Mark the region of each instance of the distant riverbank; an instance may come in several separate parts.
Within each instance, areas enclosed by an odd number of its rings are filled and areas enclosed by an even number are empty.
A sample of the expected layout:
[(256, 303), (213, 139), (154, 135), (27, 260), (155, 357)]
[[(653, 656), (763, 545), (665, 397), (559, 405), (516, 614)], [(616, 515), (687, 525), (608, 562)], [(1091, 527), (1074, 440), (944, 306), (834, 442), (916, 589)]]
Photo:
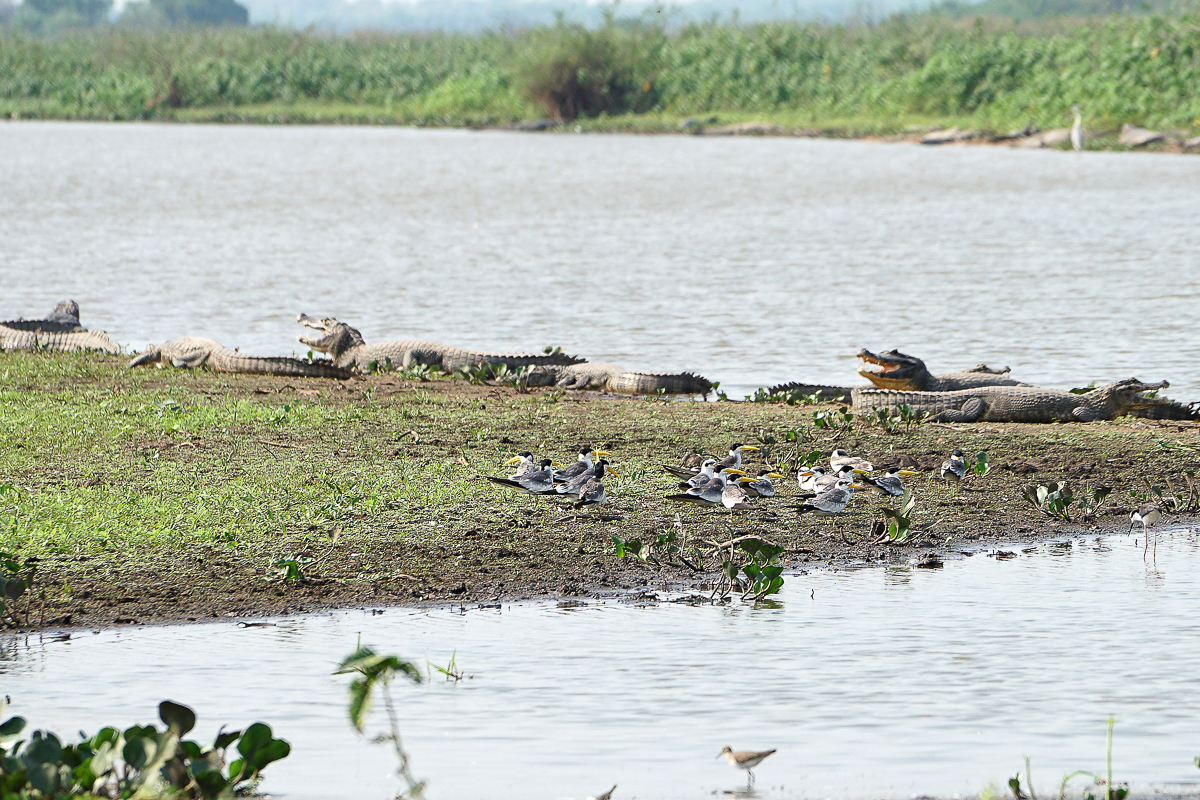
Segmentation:
[[(713, 23), (670, 30), (650, 24), (622, 23), (594, 30), (568, 25), (484, 34), (385, 34), (329, 36), (264, 28), (145, 32), (108, 28), (43, 40), (12, 34), (0, 36), (0, 116), (25, 119), (164, 120), (199, 122), (368, 124), (628, 132), (920, 138), (941, 130), (949, 141), (979, 142), (1055, 130), (1053, 146), (1059, 146), (1079, 104), (1090, 147), (1186, 148), (1200, 133), (1200, 61), (1200, 27), (1195, 16), (1146, 15), (1024, 26), (966, 25), (938, 18), (894, 18), (875, 26), (775, 23), (741, 26)], [(1120, 133), (1126, 124), (1163, 135), (1148, 142)]]

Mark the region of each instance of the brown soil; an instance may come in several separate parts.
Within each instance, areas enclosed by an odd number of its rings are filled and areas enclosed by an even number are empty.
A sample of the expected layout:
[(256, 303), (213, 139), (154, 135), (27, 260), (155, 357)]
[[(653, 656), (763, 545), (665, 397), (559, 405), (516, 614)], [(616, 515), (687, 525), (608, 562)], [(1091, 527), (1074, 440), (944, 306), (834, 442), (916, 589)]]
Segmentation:
[[(1133, 489), (1145, 490), (1146, 483), (1184, 485), (1183, 472), (1200, 468), (1200, 428), (1194, 423), (1139, 421), (1054, 425), (982, 424), (917, 426), (911, 434), (891, 433), (857, 423), (841, 434), (811, 428), (813, 408), (749, 403), (690, 403), (576, 394), (554, 399), (554, 433), (530, 411), (528, 423), (499, 423), (483, 437), (452, 418), (417, 420), (420, 441), (385, 430), (391, 459), (431, 465), (471, 463), (470, 470), (504, 476), (503, 457), (527, 448), (566, 460), (583, 442), (609, 450), (625, 481), (615, 483), (602, 509), (576, 512), (564, 503), (519, 497), (495, 486), (484, 503), (446, 503), (357, 516), (327, 530), (295, 532), (298, 554), (313, 558), (302, 580), (282, 581), (271, 566), (281, 554), (280, 542), (265, 536), (233, 548), (217, 544), (134, 553), (42, 557), (39, 566), (39, 596), (30, 609), (30, 628), (87, 627), (282, 615), (330, 608), (436, 604), (485, 604), (522, 599), (593, 598), (648, 591), (679, 590), (708, 595), (716, 572), (694, 570), (675, 558), (648, 564), (615, 555), (612, 537), (651, 539), (671, 528), (678, 513), (688, 539), (716, 541), (751, 534), (782, 546), (789, 569), (904, 563), (934, 567), (963, 553), (1090, 533), (1126, 533)], [(795, 480), (786, 481), (780, 498), (756, 501), (756, 510), (736, 515), (669, 503), (660, 497), (674, 490), (672, 480), (655, 465), (676, 462), (691, 449), (722, 450), (735, 440), (765, 447), (747, 458), (749, 467), (795, 459), (796, 454), (841, 447), (885, 465), (900, 464), (926, 473), (909, 479), (918, 497), (914, 523), (938, 521), (930, 533), (907, 545), (887, 544), (873, 528), (882, 500), (860, 498), (832, 523), (796, 515)], [(345, 383), (163, 371), (150, 380), (195, 392), (219, 392), (263, 403), (311, 402), (364, 405), (394, 410), (413, 400), (415, 383), (392, 376), (372, 376)], [(1108, 485), (1115, 489), (1104, 512), (1095, 520), (1056, 523), (1020, 498), (1021, 486), (1066, 479), (1078, 487)], [(438, 381), (419, 384), (425, 396), (453, 399), (478, 417), (542, 406), (550, 393), (519, 394), (510, 388)], [(331, 437), (303, 439), (267, 430), (263, 454), (283, 452), (370, 469), (389, 468), (353, 449), (331, 449)], [(992, 472), (952, 492), (932, 479), (949, 450), (991, 453)], [(214, 459), (218, 446), (195, 440), (190, 446), (148, 441), (139, 443), (181, 459)], [(799, 427), (814, 438), (795, 446), (784, 437)], [(48, 478), (48, 474), (17, 476), (25, 484)], [(1180, 513), (1167, 521), (1193, 521), (1195, 517)]]

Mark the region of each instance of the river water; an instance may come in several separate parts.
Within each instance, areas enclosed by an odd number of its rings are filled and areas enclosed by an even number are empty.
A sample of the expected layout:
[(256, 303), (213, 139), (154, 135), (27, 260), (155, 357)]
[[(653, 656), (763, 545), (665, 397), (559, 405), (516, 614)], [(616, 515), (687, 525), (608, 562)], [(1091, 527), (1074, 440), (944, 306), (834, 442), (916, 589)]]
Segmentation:
[(424, 338), (487, 349), (526, 350), (549, 345), (642, 370), (691, 369), (719, 382), (734, 397), (786, 379), (854, 383), (855, 350), (897, 348), (923, 357), (935, 371), (1004, 364), (1025, 380), (1063, 388), (1129, 377), (1172, 381), (1171, 397), (1200, 400), (1194, 353), (1200, 317), (1200, 158), (1162, 154), (1040, 151), (792, 139), (530, 134), (359, 127), (294, 127), (0, 122), (0, 317), (39, 316), (65, 296), (80, 301), (85, 322), (134, 347), (182, 335), (205, 335), (256, 354), (297, 351), (295, 314), (331, 315), (360, 327), (367, 339)]
[[(1104, 771), (1105, 721), (1115, 714), (1114, 775), (1144, 797), (1156, 791), (1200, 796), (1200, 772), (1191, 762), (1200, 752), (1200, 661), (1200, 530), (1160, 531), (1156, 564), (1144, 562), (1139, 535), (1081, 539), (974, 554), (930, 570), (906, 566), (790, 575), (778, 600), (758, 607), (606, 602), (568, 609), (551, 604), (505, 605), (501, 608), (356, 610), (273, 620), (270, 626), (244, 628), (233, 622), (73, 633), (66, 642), (43, 636), (0, 638), (0, 688), (32, 722), (65, 732), (154, 719), (156, 702), (166, 697), (194, 706), (200, 719), (197, 738), (209, 739), (219, 725), (267, 721), (294, 746), (292, 757), (269, 768), (265, 790), (291, 798), (385, 798), (397, 786), (387, 748), (356, 737), (346, 719), (346, 677), (330, 675), (360, 640), (381, 652), (446, 666), (453, 654), (467, 680), (394, 685), (404, 739), (418, 776), (428, 779), (432, 799), (583, 798), (619, 784), (616, 798), (699, 799), (744, 787), (744, 777), (714, 757), (722, 747), (779, 750), (756, 770), (758, 798), (893, 798), (976, 795), (991, 781), (1002, 788), (1029, 756), (1039, 796), (1055, 796), (1061, 776), (1074, 770)], [(366, 733), (382, 732), (386, 721), (377, 708)], [(1088, 782), (1076, 778), (1070, 795), (1076, 798)]]
[[(1200, 313), (1200, 159), (1169, 155), (1047, 152), (785, 139), (550, 135), (381, 128), (213, 126), (0, 122), (0, 317), (40, 315), (65, 296), (81, 302), (85, 322), (134, 347), (184, 334), (206, 335), (257, 354), (296, 351), (294, 314), (332, 315), (357, 325), (369, 340), (427, 338), (486, 349), (535, 349), (547, 344), (639, 369), (692, 369), (720, 382), (734, 395), (787, 379), (852, 383), (855, 349), (899, 347), (943, 371), (985, 362), (1060, 388), (1119, 378), (1170, 379), (1173, 397), (1200, 399), (1194, 356)], [(714, 757), (721, 747), (779, 749), (758, 771), (759, 796), (860, 798), (978, 793), (990, 780), (1002, 786), (1030, 755), (1039, 792), (1052, 795), (1064, 771), (1102, 769), (1106, 718), (1116, 714), (1115, 774), (1139, 789), (1196, 792), (1200, 746), (1200, 548), (1195, 531), (1176, 530), (1161, 540), (1156, 567), (1146, 565), (1132, 536), (1044, 546), (1005, 560), (980, 553), (933, 570), (898, 568), (792, 575), (778, 601), (761, 606), (513, 605), (500, 609), (355, 611), (282, 619), (266, 627), (209, 624), (0, 639), (0, 688), (34, 724), (69, 731), (150, 719), (162, 697), (194, 705), (205, 738), (220, 724), (266, 720), (295, 745), (293, 757), (269, 769), (266, 789), (293, 798), (385, 797), (395, 786), (386, 749), (357, 739), (345, 721), (345, 679), (329, 675), (358, 640), (421, 662), (456, 660), (471, 680), (395, 688), (407, 745), (434, 798), (581, 798), (620, 783), (616, 798), (701, 798), (739, 787), (743, 778)]]

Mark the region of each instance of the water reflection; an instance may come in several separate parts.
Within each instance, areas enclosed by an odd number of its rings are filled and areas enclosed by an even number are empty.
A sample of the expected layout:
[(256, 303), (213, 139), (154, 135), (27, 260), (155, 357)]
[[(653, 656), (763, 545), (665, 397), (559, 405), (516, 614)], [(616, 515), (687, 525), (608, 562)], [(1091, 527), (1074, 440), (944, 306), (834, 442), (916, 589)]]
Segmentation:
[[(719, 795), (770, 799), (819, 796), (846, 798), (970, 794), (1005, 780), (1031, 756), (1039, 793), (1054, 794), (1058, 775), (1103, 764), (1105, 719), (1117, 715), (1115, 746), (1119, 776), (1139, 789), (1194, 780), (1195, 743), (1200, 735), (1200, 624), (1193, 611), (1200, 592), (1200, 552), (1195, 531), (1178, 528), (1162, 532), (1157, 569), (1142, 562), (1140, 549), (1123, 537), (1079, 539), (1008, 551), (1012, 557), (950, 560), (938, 571), (905, 566), (847, 571), (814, 570), (790, 576), (783, 592), (768, 603), (711, 605), (595, 603), (344, 612), (281, 619), (270, 625), (213, 624), (88, 632), (59, 643), (46, 636), (0, 637), (4, 690), (33, 725), (68, 731), (152, 720), (157, 700), (169, 697), (197, 708), (204, 738), (220, 725), (265, 720), (294, 745), (293, 756), (273, 769), (264, 788), (294, 798), (384, 797), (395, 785), (386, 751), (355, 737), (346, 720), (346, 683), (329, 673), (359, 641), (423, 664), (455, 664), (472, 679), (395, 688), (403, 732), (418, 774), (443, 798), (584, 797), (598, 787), (619, 783), (618, 797), (697, 798)], [(722, 747), (779, 750), (757, 769), (753, 795), (737, 786), (728, 764), (711, 756)]]

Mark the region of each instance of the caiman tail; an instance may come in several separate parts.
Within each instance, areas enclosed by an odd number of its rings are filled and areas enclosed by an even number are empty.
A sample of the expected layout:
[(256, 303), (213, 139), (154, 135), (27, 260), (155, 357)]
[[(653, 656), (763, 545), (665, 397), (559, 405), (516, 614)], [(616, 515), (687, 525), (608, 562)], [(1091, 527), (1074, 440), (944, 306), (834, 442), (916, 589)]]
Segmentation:
[(0, 325), (0, 350), (11, 350), (49, 352), (74, 352), (90, 350), (97, 350), (109, 353), (118, 353), (120, 348), (103, 331), (84, 331), (59, 333), (28, 330), (15, 330)]

